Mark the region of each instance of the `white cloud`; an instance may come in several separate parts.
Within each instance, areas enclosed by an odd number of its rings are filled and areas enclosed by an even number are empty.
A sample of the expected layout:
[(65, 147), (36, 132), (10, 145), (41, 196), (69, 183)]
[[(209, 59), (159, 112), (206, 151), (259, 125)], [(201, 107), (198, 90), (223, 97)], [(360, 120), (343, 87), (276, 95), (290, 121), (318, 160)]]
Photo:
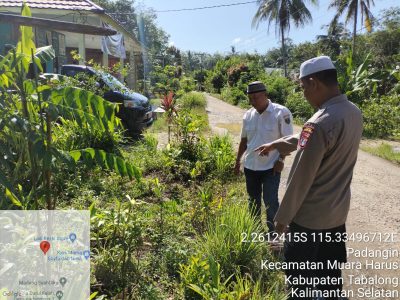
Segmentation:
[(172, 41), (169, 41), (168, 46), (171, 47), (175, 45), (176, 44)]
[(238, 38), (233, 39), (232, 44), (239, 44), (237, 43), (241, 42), (242, 39), (240, 37), (236, 37)]
[(254, 43), (256, 40), (255, 38), (250, 38), (252, 39), (247, 39), (244, 41), (244, 45), (245, 43), (246, 45)]

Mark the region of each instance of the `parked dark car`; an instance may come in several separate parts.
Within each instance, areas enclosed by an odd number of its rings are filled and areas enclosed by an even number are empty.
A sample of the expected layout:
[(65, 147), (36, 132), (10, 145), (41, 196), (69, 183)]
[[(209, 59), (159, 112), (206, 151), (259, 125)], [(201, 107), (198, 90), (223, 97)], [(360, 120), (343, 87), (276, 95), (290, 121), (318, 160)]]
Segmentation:
[(142, 133), (143, 129), (149, 126), (153, 123), (153, 116), (152, 107), (147, 97), (130, 90), (116, 78), (110, 74), (102, 71), (97, 70), (89, 66), (79, 65), (63, 65), (61, 69), (61, 74), (71, 77), (76, 77), (79, 73), (84, 73), (96, 79), (99, 87), (105, 90), (103, 98), (111, 102), (121, 104), (117, 116), (121, 119), (124, 126), (128, 131), (129, 134), (136, 137)]

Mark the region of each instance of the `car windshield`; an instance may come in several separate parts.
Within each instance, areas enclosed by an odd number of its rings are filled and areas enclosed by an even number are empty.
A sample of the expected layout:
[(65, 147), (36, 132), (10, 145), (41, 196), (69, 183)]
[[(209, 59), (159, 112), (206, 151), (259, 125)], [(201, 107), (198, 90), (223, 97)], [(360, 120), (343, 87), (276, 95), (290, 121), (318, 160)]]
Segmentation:
[(127, 87), (116, 78), (110, 74), (108, 73), (103, 72), (99, 72), (99, 74), (103, 80), (111, 90), (116, 90), (121, 92), (125, 92), (129, 93), (130, 91)]

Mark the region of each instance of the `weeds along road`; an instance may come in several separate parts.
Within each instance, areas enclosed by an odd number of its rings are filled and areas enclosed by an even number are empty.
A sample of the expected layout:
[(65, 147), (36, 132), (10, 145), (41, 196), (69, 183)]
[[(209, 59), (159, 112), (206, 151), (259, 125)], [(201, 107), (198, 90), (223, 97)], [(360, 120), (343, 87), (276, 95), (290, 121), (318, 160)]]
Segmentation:
[[(389, 283), (387, 279), (385, 284), (370, 282), (369, 284), (355, 283), (353, 275), (380, 278), (399, 278), (400, 271), (391, 263), (396, 262), (400, 265), (400, 257), (385, 258), (385, 253), (380, 250), (396, 250), (400, 252), (400, 167), (380, 158), (359, 150), (357, 163), (355, 167), (351, 188), (352, 193), (351, 206), (347, 222), (347, 232), (357, 234), (361, 241), (347, 243), (348, 257), (348, 262), (358, 262), (362, 263), (361, 270), (352, 265), (350, 270), (344, 270), (344, 280), (348, 286), (351, 280), (353, 281), (350, 288), (356, 293), (358, 288), (371, 288), (393, 290), (400, 292), (400, 287)], [(210, 127), (214, 133), (231, 135), (236, 149), (239, 143), (242, 117), (245, 110), (222, 101), (206, 94), (207, 100), (207, 110)], [(286, 160), (279, 191), (280, 200), (284, 193), (287, 177), (294, 157), (292, 153)], [(395, 241), (381, 241), (380, 237), (387, 238), (390, 233), (396, 234)], [(371, 261), (379, 263), (372, 269), (367, 267)], [(382, 299), (382, 296), (370, 296), (363, 299)], [(300, 126), (295, 126), (295, 132), (301, 132)], [(352, 250), (354, 254), (349, 254)], [(359, 299), (355, 297), (351, 299)]]

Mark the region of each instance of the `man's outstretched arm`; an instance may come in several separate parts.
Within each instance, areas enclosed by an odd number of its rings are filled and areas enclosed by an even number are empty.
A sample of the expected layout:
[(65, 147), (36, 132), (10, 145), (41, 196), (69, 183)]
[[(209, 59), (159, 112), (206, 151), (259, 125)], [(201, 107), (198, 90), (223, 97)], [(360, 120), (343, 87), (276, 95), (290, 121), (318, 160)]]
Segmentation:
[(299, 137), (298, 133), (294, 135), (286, 136), (270, 143), (264, 144), (254, 150), (254, 151), (258, 152), (260, 156), (268, 155), (269, 152), (276, 149), (281, 155), (282, 156), (286, 156), (297, 149), (298, 141)]

